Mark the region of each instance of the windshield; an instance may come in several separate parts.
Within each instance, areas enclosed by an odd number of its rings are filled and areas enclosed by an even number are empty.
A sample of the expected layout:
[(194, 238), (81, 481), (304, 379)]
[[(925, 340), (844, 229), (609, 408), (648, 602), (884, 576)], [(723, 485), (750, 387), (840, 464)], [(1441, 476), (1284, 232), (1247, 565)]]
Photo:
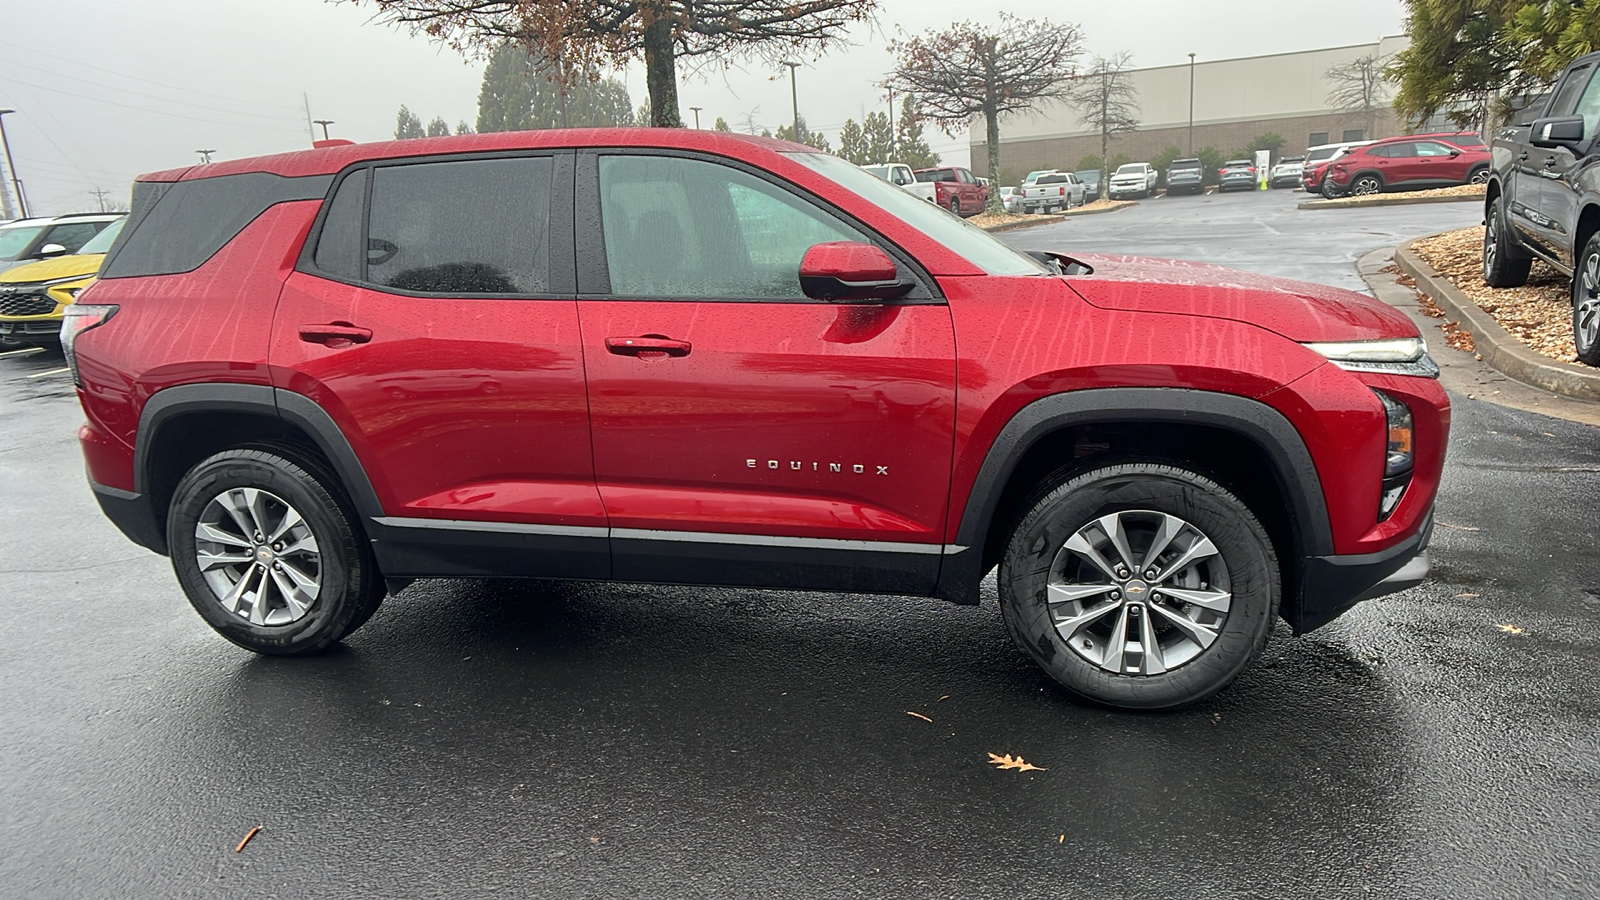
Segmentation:
[(1178, 171), (1203, 168), (1200, 160), (1196, 159), (1187, 159), (1185, 160), (1177, 160), (1170, 164), (1169, 171)]
[(0, 228), (0, 261), (8, 261), (16, 259), (27, 247), (45, 228), (45, 224), (30, 226), (20, 226), (5, 228)]
[(126, 221), (125, 217), (111, 223), (94, 237), (79, 248), (78, 255), (91, 254), (102, 254), (107, 252), (121, 230)]
[(1074, 173), (1080, 180), (1090, 183), (1097, 183), (1100, 176), (1100, 170), (1082, 170)]
[(1043, 264), (1003, 243), (988, 233), (928, 202), (867, 173), (838, 157), (817, 153), (792, 153), (784, 155), (853, 192), (917, 229), (990, 275), (1033, 275), (1050, 274)]
[(1118, 168), (1114, 175), (1135, 174), (1143, 175), (1145, 171), (1144, 166), (1140, 164), (1127, 164)]

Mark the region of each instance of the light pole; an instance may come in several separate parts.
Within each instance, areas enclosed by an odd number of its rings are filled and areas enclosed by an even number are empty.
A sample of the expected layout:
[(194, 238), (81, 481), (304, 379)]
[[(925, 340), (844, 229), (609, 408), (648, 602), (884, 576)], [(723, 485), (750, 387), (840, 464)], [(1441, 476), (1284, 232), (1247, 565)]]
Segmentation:
[(688, 107), (693, 111), (695, 119), (695, 129), (700, 130), (700, 122), (698, 114), (704, 108), (696, 106)]
[[(4, 116), (15, 112), (15, 109), (0, 109), (0, 147), (3, 147), (6, 164), (11, 176), (11, 183), (15, 191), (17, 199), (17, 208), (21, 217), (26, 218), (29, 214), (26, 199), (19, 179), (18, 179), (4, 126)], [(10, 213), (9, 199), (6, 204), (6, 213)]]
[(209, 164), (211, 161), (211, 154), (217, 151), (211, 149), (197, 149), (195, 152), (200, 155), (202, 164)]
[(324, 140), (329, 139), (328, 129), (328, 125), (333, 124), (335, 120), (318, 119), (320, 120), (313, 120), (315, 125), (320, 125), (324, 133)]
[(1196, 53), (1188, 53), (1190, 74), (1189, 109), (1188, 136), (1188, 154), (1192, 157), (1194, 153), (1193, 142), (1194, 100), (1194, 85), (1195, 61)]
[(798, 143), (802, 141), (799, 129), (799, 119), (797, 101), (797, 91), (795, 77), (795, 72), (801, 63), (789, 61), (780, 62), (780, 65), (790, 68), (791, 91), (793, 118), (793, 140)]

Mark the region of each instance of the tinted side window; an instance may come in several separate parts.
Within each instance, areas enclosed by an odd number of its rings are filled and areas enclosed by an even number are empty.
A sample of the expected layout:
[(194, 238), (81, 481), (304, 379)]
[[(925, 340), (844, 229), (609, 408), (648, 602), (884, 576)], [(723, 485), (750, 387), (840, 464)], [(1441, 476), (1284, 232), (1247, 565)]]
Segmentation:
[(65, 247), (68, 254), (76, 254), (80, 248), (97, 234), (107, 223), (74, 223), (54, 226), (40, 244), (59, 244)]
[(334, 196), (323, 222), (314, 256), (314, 264), (319, 270), (333, 276), (347, 280), (359, 280), (362, 274), (360, 248), (368, 171), (363, 169), (352, 173), (344, 178)]
[(1584, 139), (1592, 139), (1600, 128), (1600, 78), (1592, 78), (1575, 107), (1573, 114), (1582, 116), (1584, 120)]
[(439, 162), (384, 167), (374, 170), (369, 218), (366, 280), (383, 286), (428, 293), (540, 293), (549, 290), (549, 199), (553, 162), (548, 156)]
[(1591, 66), (1585, 65), (1570, 71), (1553, 98), (1546, 114), (1549, 117), (1572, 115), (1581, 92), (1587, 87), (1591, 74)]
[(162, 190), (134, 188), (133, 214), (99, 273), (101, 278), (112, 278), (185, 273), (197, 269), (270, 206), (283, 202), (324, 198), (331, 183), (331, 176), (288, 178), (265, 173), (250, 173), (198, 179), (175, 183)]
[(740, 170), (698, 160), (630, 155), (601, 157), (599, 167), (603, 231), (612, 293), (621, 296), (800, 299), (799, 265), (806, 251), (815, 244), (838, 241), (867, 242), (862, 234), (794, 195)]

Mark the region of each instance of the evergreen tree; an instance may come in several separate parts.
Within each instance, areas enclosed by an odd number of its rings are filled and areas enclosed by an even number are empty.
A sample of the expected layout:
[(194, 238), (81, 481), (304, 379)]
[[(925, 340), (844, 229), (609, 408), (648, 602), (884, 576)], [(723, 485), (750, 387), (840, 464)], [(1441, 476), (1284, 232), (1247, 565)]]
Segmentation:
[(436, 117), (427, 125), (426, 136), (431, 137), (448, 136), (450, 133), (450, 127), (442, 117)]
[(932, 151), (923, 134), (923, 127), (915, 95), (907, 94), (903, 100), (899, 119), (897, 123), (893, 149), (894, 161), (904, 163), (914, 169), (934, 167), (940, 165), (940, 156)]
[(397, 120), (397, 125), (394, 136), (396, 140), (426, 137), (426, 132), (420, 119), (403, 104), (398, 111)]
[(723, 117), (718, 116), (715, 121), (713, 128), (715, 131), (727, 133), (731, 133), (731, 129), (730, 127)]
[(505, 43), (495, 49), (485, 70), (480, 91), (477, 131), (481, 133), (571, 127), (598, 127), (636, 124), (626, 86), (614, 78), (600, 78), (597, 71), (565, 71), (539, 57), (530, 55), (519, 43)]
[(888, 114), (881, 112), (873, 112), (866, 115), (862, 128), (865, 145), (865, 154), (872, 163), (901, 162), (895, 155), (895, 144), (894, 135), (890, 127)]
[(854, 165), (866, 165), (882, 161), (871, 158), (867, 151), (867, 143), (861, 126), (852, 119), (847, 119), (839, 133), (839, 156)]
[(457, 125), (454, 133), (458, 135), (471, 134), (475, 133), (473, 128), (463, 120), (460, 120)]
[[(774, 136), (779, 139), (804, 144), (831, 153), (831, 147), (825, 136), (819, 132), (811, 132), (806, 125), (806, 121), (802, 115), (795, 124), (779, 126)], [(796, 124), (798, 128), (798, 136), (796, 132)]]

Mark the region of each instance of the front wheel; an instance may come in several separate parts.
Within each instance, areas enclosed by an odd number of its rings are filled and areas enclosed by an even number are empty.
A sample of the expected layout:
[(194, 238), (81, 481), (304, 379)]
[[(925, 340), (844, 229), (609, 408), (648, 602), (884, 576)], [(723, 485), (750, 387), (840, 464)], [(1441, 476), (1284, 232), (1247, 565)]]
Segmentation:
[(210, 456), (190, 470), (177, 485), (168, 513), (168, 542), (175, 573), (193, 607), (220, 635), (249, 650), (272, 655), (305, 655), (327, 649), (364, 623), (382, 602), (386, 589), (353, 511), (335, 492), (338, 486), (315, 466), (296, 461), (271, 449), (234, 449)]
[(1124, 708), (1163, 709), (1191, 703), (1213, 694), (1232, 681), (1263, 649), (1278, 609), (1280, 588), (1278, 563), (1269, 537), (1248, 507), (1219, 483), (1180, 467), (1154, 463), (1122, 463), (1094, 468), (1033, 496), (1006, 549), (998, 576), (1002, 614), (1015, 644), (1069, 691), (1096, 702)]
[(1572, 284), (1574, 342), (1578, 360), (1590, 366), (1600, 366), (1600, 233), (1590, 237), (1586, 244)]
[(1483, 252), (1483, 270), (1485, 283), (1491, 287), (1500, 288), (1522, 286), (1528, 279), (1533, 258), (1513, 245), (1505, 220), (1503, 198), (1496, 197), (1486, 213)]
[(1470, 173), (1468, 179), (1467, 183), (1471, 184), (1484, 185), (1488, 183), (1490, 175), (1489, 169), (1485, 167), (1477, 169)]

